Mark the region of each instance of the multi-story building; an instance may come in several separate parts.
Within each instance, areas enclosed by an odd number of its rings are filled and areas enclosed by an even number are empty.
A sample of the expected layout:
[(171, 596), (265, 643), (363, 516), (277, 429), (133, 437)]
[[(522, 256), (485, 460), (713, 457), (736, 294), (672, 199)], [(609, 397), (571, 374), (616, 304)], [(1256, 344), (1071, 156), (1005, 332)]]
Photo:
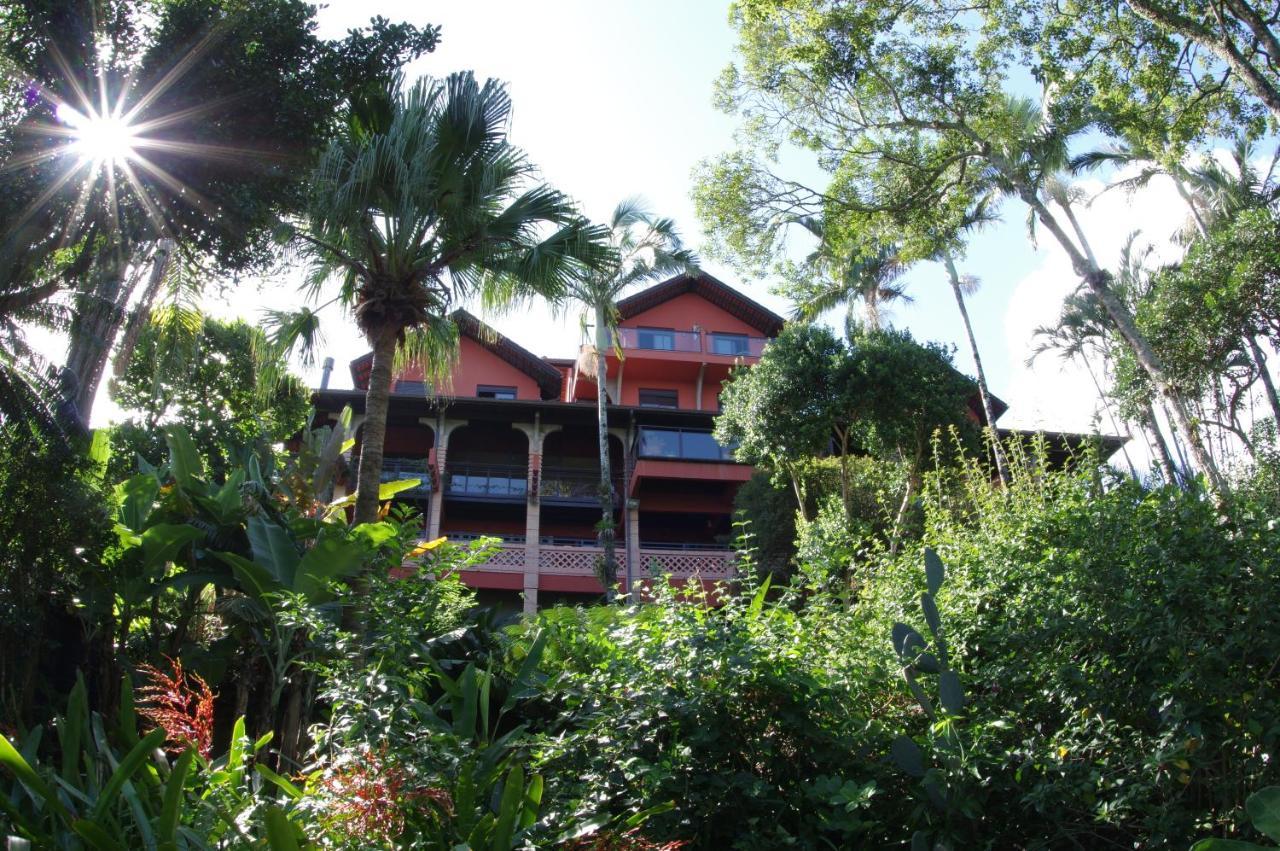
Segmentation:
[[(503, 544), (488, 562), (464, 572), (464, 580), (494, 601), (522, 593), (526, 612), (550, 602), (596, 598), (603, 590), (596, 578), (599, 462), (595, 377), (580, 369), (581, 361), (540, 358), (461, 310), (454, 315), (460, 331), (459, 356), (447, 387), (438, 392), (424, 381), (421, 370), (408, 369), (396, 377), (388, 418), (383, 479), (418, 478), (422, 484), (398, 497), (415, 501), (424, 515), (429, 537), (464, 541), (482, 536), (500, 536)], [(641, 580), (659, 572), (680, 583), (693, 578), (709, 585), (733, 576), (732, 515), (735, 491), (753, 472), (711, 437), (721, 387), (734, 365), (755, 363), (768, 340), (780, 332), (784, 319), (709, 275), (680, 275), (620, 301), (616, 346), (606, 354), (610, 461), (617, 498), (615, 509), (620, 579)], [(344, 405), (352, 406), (358, 430), (372, 357), (368, 354), (350, 364), (355, 390), (320, 389), (314, 397), (318, 412), (335, 416)]]

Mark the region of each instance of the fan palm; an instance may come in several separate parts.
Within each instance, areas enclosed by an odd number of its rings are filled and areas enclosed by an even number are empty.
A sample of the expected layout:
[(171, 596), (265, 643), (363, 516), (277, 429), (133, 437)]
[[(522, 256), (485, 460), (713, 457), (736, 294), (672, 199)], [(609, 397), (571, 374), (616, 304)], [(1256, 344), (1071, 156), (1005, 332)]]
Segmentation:
[(617, 320), (616, 302), (624, 291), (635, 285), (652, 282), (671, 274), (696, 269), (697, 257), (684, 247), (672, 219), (655, 217), (638, 198), (631, 198), (617, 204), (608, 223), (608, 259), (568, 283), (568, 295), (582, 306), (584, 325), (588, 317), (594, 320), (594, 344), (589, 365), (596, 379), (600, 477), (599, 492), (602, 516), (597, 537), (602, 550), (600, 577), (610, 595), (617, 579), (613, 514), (614, 495), (608, 448), (606, 365), (606, 353), (614, 343)]
[[(588, 261), (599, 254), (599, 230), (584, 223), (566, 195), (534, 181), (535, 170), (523, 152), (506, 139), (512, 104), (504, 87), (494, 79), (479, 84), (471, 72), (461, 72), (442, 80), (425, 78), (403, 94), (397, 84), (356, 100), (345, 128), (323, 156), (315, 172), (307, 219), (296, 235), (315, 263), (311, 284), (316, 289), (335, 277), (340, 283), (337, 297), (350, 311), (374, 353), (367, 392), (354, 521), (358, 523), (376, 521), (388, 405), (395, 365), (419, 361), (431, 376), (444, 376), (456, 353), (457, 332), (447, 316), (455, 301), (477, 297), (486, 307), (501, 308), (534, 296), (560, 298)], [(303, 325), (315, 328), (304, 313)]]
[(819, 240), (818, 246), (806, 259), (797, 279), (782, 292), (796, 303), (793, 318), (811, 322), (822, 314), (841, 305), (846, 307), (846, 331), (856, 325), (855, 306), (861, 303), (866, 327), (871, 331), (882, 328), (884, 306), (894, 301), (908, 302), (912, 300), (899, 280), (907, 268), (895, 246), (884, 244), (866, 245), (839, 238), (828, 224), (819, 219), (806, 216), (797, 222)]

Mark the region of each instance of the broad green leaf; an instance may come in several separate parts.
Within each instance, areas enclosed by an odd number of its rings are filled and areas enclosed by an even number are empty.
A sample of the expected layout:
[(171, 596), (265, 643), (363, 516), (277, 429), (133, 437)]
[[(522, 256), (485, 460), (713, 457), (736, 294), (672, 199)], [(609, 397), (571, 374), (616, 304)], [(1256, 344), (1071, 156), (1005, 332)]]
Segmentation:
[(143, 553), (143, 570), (148, 573), (156, 571), (169, 561), (173, 561), (183, 547), (204, 537), (204, 532), (192, 526), (184, 524), (159, 524), (146, 529), (141, 536), (141, 546)]
[(116, 486), (115, 492), (120, 504), (119, 513), (119, 523), (136, 533), (143, 530), (160, 491), (160, 484), (153, 474), (141, 474), (132, 477)]
[(198, 452), (187, 430), (178, 424), (164, 427), (165, 440), (170, 452), (170, 470), (178, 484), (182, 487), (198, 493), (203, 491), (204, 468)]
[(76, 683), (68, 697), (66, 714), (60, 720), (57, 729), (61, 752), (61, 777), (70, 784), (75, 785), (80, 773), (81, 744), (88, 725), (88, 698), (83, 676), (77, 674)]
[(966, 702), (959, 678), (955, 671), (948, 670), (942, 672), (939, 677), (939, 697), (941, 705), (950, 715), (959, 715), (963, 710)]
[(228, 565), (232, 570), (243, 591), (255, 599), (262, 601), (267, 593), (280, 591), (281, 587), (275, 578), (263, 567), (236, 554), (221, 552), (213, 552), (214, 556)]
[(269, 848), (273, 851), (300, 851), (300, 847), (293, 827), (284, 811), (279, 806), (271, 806), (265, 810), (265, 819)]
[(1191, 851), (1273, 851), (1273, 850), (1250, 842), (1238, 840), (1214, 838), (1209, 838), (1197, 842), (1191, 846)]
[(924, 771), (923, 755), (918, 745), (911, 739), (905, 736), (900, 736), (892, 742), (890, 749), (890, 755), (899, 768), (911, 776), (919, 778), (924, 776)]
[(770, 588), (773, 575), (774, 574), (770, 573), (753, 596), (752, 600), (749, 606), (748, 611), (752, 619), (758, 617), (762, 610)]
[(522, 767), (518, 764), (511, 769), (506, 778), (490, 846), (495, 851), (511, 848), (515, 828), (523, 808), (524, 788), (524, 775)]
[(1269, 786), (1259, 790), (1250, 796), (1246, 802), (1246, 810), (1255, 828), (1276, 842), (1280, 842), (1280, 786)]
[(284, 528), (255, 514), (247, 520), (247, 531), (255, 563), (266, 569), (281, 586), (288, 589), (293, 589), (297, 568), (300, 558), (293, 540)]
[(324, 531), (298, 564), (291, 590), (305, 594), (311, 601), (324, 602), (331, 598), (326, 588), (327, 580), (351, 576), (359, 571), (365, 560), (367, 551), (360, 543), (347, 538), (344, 529), (333, 529)]
[(942, 561), (931, 547), (925, 547), (924, 557), (928, 592), (935, 597), (942, 586), (945, 578), (945, 569)]

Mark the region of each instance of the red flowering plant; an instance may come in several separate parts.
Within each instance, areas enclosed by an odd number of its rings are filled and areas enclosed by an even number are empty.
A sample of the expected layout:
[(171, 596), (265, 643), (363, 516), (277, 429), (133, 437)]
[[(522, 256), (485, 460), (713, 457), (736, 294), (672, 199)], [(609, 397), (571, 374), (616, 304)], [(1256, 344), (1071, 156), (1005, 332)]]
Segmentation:
[(330, 831), (366, 842), (374, 840), (389, 847), (406, 832), (407, 823), (425, 818), (438, 826), (453, 816), (453, 801), (448, 791), (441, 788), (415, 785), (405, 768), (390, 760), (385, 744), (379, 751), (367, 750), (347, 755), (321, 778), (318, 784), (324, 796), (322, 820)]
[(152, 723), (153, 728), (164, 729), (169, 752), (176, 753), (193, 746), (203, 758), (208, 759), (212, 745), (214, 694), (206, 681), (197, 674), (185, 671), (179, 659), (166, 657), (172, 670), (169, 674), (149, 664), (140, 665), (139, 670), (149, 681), (137, 691), (141, 698), (137, 711)]

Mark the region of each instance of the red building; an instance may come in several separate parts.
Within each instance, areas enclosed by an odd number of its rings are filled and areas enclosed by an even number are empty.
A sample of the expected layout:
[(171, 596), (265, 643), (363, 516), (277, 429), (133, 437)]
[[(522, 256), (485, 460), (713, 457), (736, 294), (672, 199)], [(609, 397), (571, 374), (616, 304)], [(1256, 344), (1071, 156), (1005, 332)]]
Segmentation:
[[(384, 480), (419, 478), (422, 484), (398, 498), (414, 500), (425, 516), (429, 539), (444, 536), (456, 541), (497, 535), (504, 543), (489, 562), (467, 571), (463, 579), (487, 596), (512, 599), (522, 591), (526, 612), (550, 602), (587, 599), (603, 592), (595, 576), (599, 476), (595, 377), (582, 373), (575, 361), (540, 358), (459, 310), (460, 353), (448, 388), (428, 388), (419, 369), (402, 372), (393, 388), (385, 447)], [(607, 356), (609, 444), (618, 500), (615, 509), (620, 579), (644, 580), (657, 571), (680, 583), (694, 577), (709, 585), (733, 576), (732, 520), (734, 492), (753, 472), (712, 439), (720, 389), (734, 364), (756, 362), (766, 342), (781, 331), (784, 319), (706, 274), (678, 276), (619, 302), (621, 360), (612, 349)], [(314, 396), (318, 411), (333, 416), (349, 404), (359, 427), (372, 357), (367, 355), (351, 363), (355, 391), (322, 389)]]

